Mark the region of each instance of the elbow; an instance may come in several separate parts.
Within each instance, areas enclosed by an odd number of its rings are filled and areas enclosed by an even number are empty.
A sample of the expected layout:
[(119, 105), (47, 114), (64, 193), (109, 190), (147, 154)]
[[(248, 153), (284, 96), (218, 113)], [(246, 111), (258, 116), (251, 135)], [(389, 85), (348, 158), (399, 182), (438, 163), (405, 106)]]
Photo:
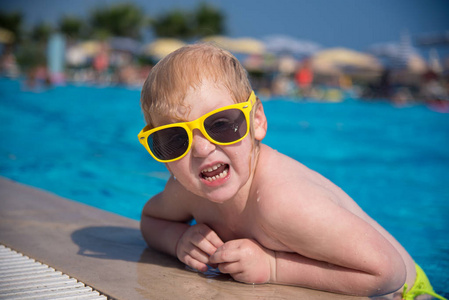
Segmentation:
[(379, 296), (389, 294), (397, 291), (402, 288), (405, 282), (407, 274), (405, 264), (402, 259), (395, 260), (387, 259), (384, 263), (380, 264), (375, 273), (373, 273), (371, 289), (368, 292), (368, 296)]

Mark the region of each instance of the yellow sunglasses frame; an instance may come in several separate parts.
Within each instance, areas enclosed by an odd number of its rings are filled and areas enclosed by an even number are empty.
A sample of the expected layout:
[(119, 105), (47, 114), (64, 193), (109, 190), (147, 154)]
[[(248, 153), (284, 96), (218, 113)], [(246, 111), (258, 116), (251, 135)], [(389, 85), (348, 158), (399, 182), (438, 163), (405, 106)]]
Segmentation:
[[(223, 107), (212, 111), (195, 120), (188, 122), (184, 122), (169, 124), (150, 129), (148, 125), (143, 128), (138, 135), (139, 141), (156, 161), (164, 163), (172, 162), (183, 158), (191, 149), (193, 138), (192, 133), (194, 129), (199, 129), (202, 134), (211, 142), (218, 145), (230, 145), (238, 142), (244, 139), (248, 135), (250, 128), (250, 113), (256, 101), (256, 97), (254, 91), (252, 91), (247, 101)], [(235, 141), (224, 143), (216, 141), (210, 137), (204, 127), (204, 120), (213, 114), (230, 109), (239, 109), (244, 113), (247, 124), (247, 131), (241, 138)], [(188, 133), (189, 144), (185, 152), (180, 156), (170, 160), (161, 160), (155, 156), (148, 145), (147, 140), (150, 135), (154, 132), (173, 127), (182, 127)]]

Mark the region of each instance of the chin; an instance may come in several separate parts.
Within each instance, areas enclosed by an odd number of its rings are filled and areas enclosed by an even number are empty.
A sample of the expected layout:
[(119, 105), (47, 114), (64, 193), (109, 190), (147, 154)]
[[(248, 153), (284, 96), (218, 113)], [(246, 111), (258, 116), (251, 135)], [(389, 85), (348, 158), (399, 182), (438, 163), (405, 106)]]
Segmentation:
[(211, 192), (207, 193), (206, 192), (205, 198), (214, 203), (220, 204), (231, 200), (235, 195), (235, 193), (230, 191), (229, 189), (218, 189)]
[(217, 195), (219, 196), (211, 195), (207, 195), (207, 200), (214, 203), (221, 204), (226, 202), (230, 200), (230, 198), (228, 197), (223, 197), (223, 195)]

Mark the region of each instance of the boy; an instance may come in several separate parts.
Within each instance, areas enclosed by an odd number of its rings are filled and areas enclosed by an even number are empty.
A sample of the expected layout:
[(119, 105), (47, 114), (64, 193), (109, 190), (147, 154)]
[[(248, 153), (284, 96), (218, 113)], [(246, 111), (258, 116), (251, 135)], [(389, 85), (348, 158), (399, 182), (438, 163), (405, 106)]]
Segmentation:
[[(143, 87), (141, 97), (142, 108), (147, 125), (139, 134), (139, 140), (156, 160), (165, 164), (171, 175), (164, 190), (148, 201), (143, 210), (141, 224), (142, 235), (151, 247), (175, 256), (189, 267), (205, 272), (209, 265), (229, 274), (237, 281), (248, 283), (273, 283), (293, 285), (344, 294), (364, 296), (387, 295), (392, 299), (394, 292), (400, 298), (405, 283), (410, 287), (414, 286), (416, 275), (415, 263), (403, 247), (386, 231), (366, 214), (351, 198), (325, 178), (290, 158), (260, 143), (266, 134), (267, 122), (261, 101), (255, 96), (242, 65), (228, 52), (209, 44), (198, 44), (184, 47), (163, 58), (151, 71)], [(197, 225), (187, 225), (192, 219), (196, 220)], [(415, 290), (406, 296), (413, 297)]]

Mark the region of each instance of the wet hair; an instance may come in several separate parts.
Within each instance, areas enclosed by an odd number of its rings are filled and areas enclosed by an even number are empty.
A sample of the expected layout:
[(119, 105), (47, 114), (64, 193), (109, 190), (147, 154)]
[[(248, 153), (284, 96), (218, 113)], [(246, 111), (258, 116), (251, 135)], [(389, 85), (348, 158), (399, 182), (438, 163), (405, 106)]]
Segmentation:
[(180, 120), (178, 113), (180, 107), (190, 108), (184, 106), (184, 99), (189, 90), (198, 88), (206, 80), (224, 88), (228, 90), (235, 103), (243, 102), (247, 101), (252, 89), (245, 70), (238, 60), (229, 52), (214, 45), (209, 43), (200, 43), (185, 46), (171, 53), (157, 63), (152, 69), (143, 86), (141, 94), (141, 105), (146, 123), (151, 127), (158, 126), (162, 124), (154, 124), (151, 120), (162, 117), (166, 117), (175, 120)]

